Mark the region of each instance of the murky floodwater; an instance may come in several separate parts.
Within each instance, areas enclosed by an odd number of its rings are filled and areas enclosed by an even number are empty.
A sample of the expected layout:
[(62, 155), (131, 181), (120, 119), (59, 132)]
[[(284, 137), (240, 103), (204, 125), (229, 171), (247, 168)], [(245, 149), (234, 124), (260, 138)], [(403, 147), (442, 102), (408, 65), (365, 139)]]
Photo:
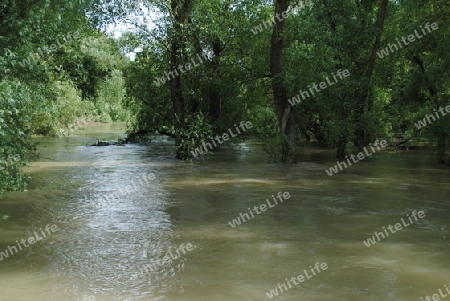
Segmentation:
[[(417, 153), (381, 154), (375, 162), (356, 164), (331, 178), (323, 171), (334, 163), (332, 152), (303, 150), (302, 163), (291, 165), (267, 163), (267, 157), (252, 143), (223, 151), (204, 162), (182, 163), (171, 158), (172, 143), (161, 138), (150, 146), (136, 146), (86, 147), (97, 139), (116, 139), (122, 128), (117, 125), (107, 125), (83, 132), (79, 136), (65, 139), (38, 138), (41, 158), (28, 169), (34, 176), (28, 192), (11, 194), (0, 199), (0, 216), (10, 216), (0, 220), (0, 252), (7, 253), (0, 262), (0, 300), (10, 301), (111, 300), (170, 300), (191, 301), (270, 300), (266, 293), (280, 285), (278, 300), (349, 300), (417, 300), (436, 293), (450, 283), (450, 228), (448, 224), (450, 170), (433, 164), (433, 156)], [(398, 223), (414, 210), (425, 212), (425, 217), (369, 247), (362, 242), (384, 227)], [(273, 207), (234, 228), (228, 223), (255, 206), (266, 204), (268, 197)], [(289, 192), (291, 198), (275, 206), (272, 196), (280, 192)], [(313, 276), (310, 267), (317, 262), (326, 263), (328, 268)], [(31, 238), (42, 239), (19, 250), (18, 242)], [(305, 275), (304, 269), (311, 278), (299, 283), (298, 275)], [(44, 228), (56, 224), (58, 231), (52, 233)]]

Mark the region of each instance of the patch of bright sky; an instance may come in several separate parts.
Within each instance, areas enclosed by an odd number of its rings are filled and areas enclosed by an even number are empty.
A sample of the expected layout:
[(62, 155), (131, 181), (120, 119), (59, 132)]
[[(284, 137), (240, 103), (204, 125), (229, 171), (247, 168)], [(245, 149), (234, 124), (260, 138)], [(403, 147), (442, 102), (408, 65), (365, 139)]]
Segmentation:
[[(128, 16), (127, 19), (120, 22), (114, 23), (109, 24), (106, 29), (106, 33), (113, 38), (118, 39), (126, 32), (132, 32), (136, 31), (136, 25), (145, 25), (148, 31), (150, 31), (156, 27), (155, 22), (161, 13), (156, 10), (152, 11), (145, 7), (141, 5), (141, 10), (139, 15), (136, 14)], [(132, 51), (126, 54), (126, 56), (133, 60), (135, 59), (136, 53), (142, 51), (142, 47), (137, 47)]]

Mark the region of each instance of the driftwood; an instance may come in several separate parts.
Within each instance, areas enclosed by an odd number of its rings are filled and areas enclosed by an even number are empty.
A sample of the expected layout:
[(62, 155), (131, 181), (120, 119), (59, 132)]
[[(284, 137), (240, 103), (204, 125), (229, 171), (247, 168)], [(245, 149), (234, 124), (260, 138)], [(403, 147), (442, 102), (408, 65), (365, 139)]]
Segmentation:
[(406, 143), (413, 138), (411, 137), (410, 137), (406, 139), (405, 140), (400, 142), (395, 145), (395, 147), (401, 146), (402, 145)]
[[(118, 146), (122, 146), (129, 143), (134, 143), (142, 136), (152, 135), (155, 134), (155, 131), (145, 130), (141, 130), (136, 132), (129, 134), (126, 138), (120, 139), (119, 138), (117, 142), (106, 141), (102, 141), (98, 140), (95, 144), (91, 144), (90, 146), (109, 146), (113, 145)], [(160, 135), (165, 135), (170, 137), (175, 138), (175, 134), (172, 133), (164, 130), (160, 130), (156, 132)]]
[(97, 142), (93, 144), (89, 145), (90, 146), (98, 146), (96, 147), (103, 146), (112, 146), (110, 145), (119, 146), (124, 146), (123, 139), (119, 139), (117, 142), (101, 141), (98, 139), (97, 138)]
[(388, 145), (386, 148), (386, 150), (391, 151), (396, 151), (400, 148), (401, 149), (409, 150), (410, 149), (414, 149), (414, 147), (412, 147), (402, 146), (412, 139), (412, 137), (410, 137), (393, 145)]

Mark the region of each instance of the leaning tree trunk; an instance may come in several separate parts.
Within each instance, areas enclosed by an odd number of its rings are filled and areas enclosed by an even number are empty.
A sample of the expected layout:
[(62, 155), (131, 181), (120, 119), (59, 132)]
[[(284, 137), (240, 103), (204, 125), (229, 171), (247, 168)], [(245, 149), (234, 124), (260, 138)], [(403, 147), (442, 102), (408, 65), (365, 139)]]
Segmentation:
[(364, 117), (369, 111), (371, 106), (368, 100), (369, 93), (369, 89), (373, 74), (375, 66), (377, 55), (381, 44), (381, 40), (382, 34), (384, 30), (384, 26), (386, 18), (388, 8), (389, 0), (381, 0), (380, 9), (380, 13), (378, 21), (378, 30), (374, 45), (373, 44), (371, 55), (369, 59), (366, 71), (363, 78), (361, 95), (359, 99), (359, 102), (357, 110), (357, 117), (355, 138), (354, 142), (356, 147), (361, 150), (369, 143), (372, 138), (370, 134), (371, 133), (367, 133), (367, 129), (364, 121)]
[(283, 30), (285, 22), (284, 18), (276, 18), (288, 9), (289, 0), (275, 0), (274, 25), (271, 39), (270, 60), (270, 70), (272, 78), (272, 85), (274, 105), (279, 123), (281, 134), (283, 138), (282, 145), (282, 162), (290, 162), (294, 163), (296, 160), (296, 123), (294, 117), (294, 109), (287, 101), (287, 96), (283, 81), (283, 68), (282, 61), (283, 39)]

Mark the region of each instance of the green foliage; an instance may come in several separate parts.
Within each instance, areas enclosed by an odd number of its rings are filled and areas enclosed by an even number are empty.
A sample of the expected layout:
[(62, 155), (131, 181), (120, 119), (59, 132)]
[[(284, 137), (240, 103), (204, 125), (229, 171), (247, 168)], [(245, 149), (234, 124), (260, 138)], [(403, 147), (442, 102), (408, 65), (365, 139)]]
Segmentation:
[(95, 103), (95, 107), (99, 115), (99, 120), (103, 122), (120, 121), (125, 121), (129, 119), (129, 111), (124, 108), (126, 100), (126, 93), (125, 80), (120, 70), (113, 70), (110, 75), (99, 85), (98, 93), (97, 91), (98, 96)]
[[(1, 134), (0, 191), (25, 189), (25, 178), (20, 171), (32, 148), (30, 134), (61, 136), (73, 134), (78, 127), (77, 120), (107, 121), (132, 121), (133, 130), (167, 131), (176, 136), (177, 152), (184, 152), (180, 157), (189, 158), (192, 150), (241, 121), (252, 120), (254, 134), (262, 140), (264, 149), (275, 161), (279, 161), (282, 147), (287, 138), (280, 135), (280, 124), (274, 108), (270, 59), (271, 25), (254, 35), (252, 28), (272, 20), (274, 8), (273, 2), (260, 0), (238, 1), (204, 0), (192, 1), (173, 0), (170, 5), (160, 1), (5, 0), (0, 5), (0, 56)], [(337, 1), (314, 1), (313, 8), (303, 8), (288, 17), (283, 35), (283, 69), (282, 80), (289, 99), (314, 83), (319, 84), (339, 69), (349, 69), (351, 76), (302, 101), (294, 110), (298, 130), (308, 139), (314, 136), (321, 146), (342, 148), (361, 141), (389, 136), (393, 132), (404, 132), (441, 141), (450, 135), (448, 116), (418, 131), (413, 124), (436, 109), (447, 105), (450, 93), (449, 8), (445, 1), (425, 0), (390, 1), (387, 19), (381, 42), (382, 48), (417, 29), (426, 22), (437, 22), (440, 29), (382, 59), (377, 58), (367, 97), (362, 97), (365, 91), (364, 78), (378, 29), (379, 1)], [(157, 12), (153, 28), (149, 29), (146, 18), (117, 43), (99, 31), (113, 21), (130, 16), (145, 16), (150, 11)], [(180, 80), (157, 85), (154, 81), (173, 69), (170, 63), (174, 56), (183, 66), (200, 56), (211, 54), (215, 56), (179, 75)], [(68, 32), (79, 32), (82, 38), (61, 47), (25, 68), (19, 64), (30, 55), (66, 36)], [(120, 51), (132, 51), (138, 49), (135, 62), (130, 62)], [(182, 4), (192, 4), (192, 10)]]
[(30, 132), (31, 132), (30, 124), (31, 120), (31, 116), (30, 103), (32, 99), (30, 91), (17, 81), (2, 81), (0, 84), (0, 177), (0, 194), (10, 191), (26, 190), (26, 181), (28, 177), (22, 173), (22, 168), (28, 161), (30, 157), (30, 152), (33, 148)]
[(185, 118), (185, 122), (186, 126), (178, 133), (181, 139), (179, 140), (180, 142), (176, 147), (180, 150), (187, 150), (187, 153), (181, 155), (185, 158), (191, 158), (192, 154), (191, 153), (194, 149), (201, 146), (203, 142), (210, 142), (213, 137), (213, 133), (211, 124), (207, 122), (206, 118), (201, 113), (189, 115)]
[(126, 104), (127, 108), (135, 118), (132, 125), (133, 131), (143, 130), (156, 131), (165, 127), (172, 126), (172, 116), (170, 100), (170, 95), (165, 85), (158, 87), (153, 82), (155, 78), (163, 76), (165, 66), (163, 59), (156, 54), (152, 53), (149, 49), (145, 49), (138, 54), (135, 61), (125, 68), (124, 73), (126, 84), (127, 97)]
[(255, 135), (261, 140), (263, 149), (270, 157), (274, 162), (280, 162), (281, 158), (281, 148), (283, 140), (284, 139), (280, 133), (280, 130), (278, 124), (277, 117), (273, 110), (269, 106), (264, 108), (258, 108), (254, 110), (253, 119), (254, 121), (253, 126)]
[[(26, 189), (26, 178), (20, 170), (28, 161), (33, 149), (31, 135), (36, 134), (62, 137), (73, 134), (79, 127), (79, 121), (96, 120), (112, 121), (126, 120), (130, 114), (121, 106), (126, 102), (125, 83), (121, 70), (125, 68), (128, 61), (120, 52), (114, 41), (96, 29), (90, 28), (86, 12), (92, 3), (80, 0), (36, 0), (5, 0), (0, 5), (0, 157), (0, 192)], [(30, 64), (24, 64), (24, 60), (38, 53), (42, 50), (37, 60), (29, 60)], [(81, 37), (65, 41), (69, 33), (76, 33)], [(56, 48), (49, 51), (53, 44)]]
[(53, 81), (44, 86), (41, 95), (35, 88), (35, 97), (39, 100), (32, 103), (33, 108), (35, 112), (33, 118), (33, 133), (35, 134), (61, 137), (73, 134), (76, 129), (76, 122), (78, 118), (84, 117), (88, 108), (85, 106), (90, 104), (83, 101), (75, 87), (70, 82), (60, 81)]

